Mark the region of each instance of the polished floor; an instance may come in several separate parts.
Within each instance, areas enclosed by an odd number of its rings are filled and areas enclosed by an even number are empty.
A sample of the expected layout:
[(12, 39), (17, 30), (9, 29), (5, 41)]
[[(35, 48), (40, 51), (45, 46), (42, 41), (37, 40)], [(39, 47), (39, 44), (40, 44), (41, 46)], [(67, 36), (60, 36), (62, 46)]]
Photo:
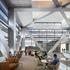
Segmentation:
[(19, 65), (16, 70), (36, 70), (37, 66), (37, 59), (36, 58), (31, 56), (27, 56), (23, 55), (19, 62)]

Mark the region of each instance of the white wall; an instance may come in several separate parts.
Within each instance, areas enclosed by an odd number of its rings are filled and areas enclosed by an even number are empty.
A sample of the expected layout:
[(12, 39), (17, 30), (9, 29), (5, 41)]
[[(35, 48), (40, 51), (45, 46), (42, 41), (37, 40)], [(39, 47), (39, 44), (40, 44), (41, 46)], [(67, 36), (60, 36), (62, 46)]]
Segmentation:
[(67, 44), (63, 43), (61, 45), (61, 49), (60, 47), (61, 51), (60, 49), (61, 53), (64, 52), (62, 49), (65, 49), (65, 53), (66, 51), (66, 45)]
[(35, 42), (32, 40), (33, 41), (29, 40), (25, 40), (25, 46), (35, 46)]

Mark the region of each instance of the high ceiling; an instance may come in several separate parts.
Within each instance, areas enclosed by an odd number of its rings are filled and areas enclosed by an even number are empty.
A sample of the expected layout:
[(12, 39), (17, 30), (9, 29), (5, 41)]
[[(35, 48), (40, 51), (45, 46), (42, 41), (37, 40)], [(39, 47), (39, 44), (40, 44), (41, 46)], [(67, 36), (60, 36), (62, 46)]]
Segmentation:
[[(66, 32), (66, 30), (70, 25), (69, 20), (70, 22), (70, 0), (8, 0), (6, 1), (10, 1), (11, 7), (15, 7), (15, 10), (16, 14), (15, 12), (16, 16), (16, 20), (18, 24), (20, 20), (21, 25), (24, 27), (24, 28), (29, 30), (33, 36), (34, 37), (35, 37), (37, 41), (39, 40), (43, 41), (48, 40), (46, 41), (50, 41), (54, 40), (55, 37), (56, 40), (62, 36), (62, 34)], [(28, 35), (25, 36), (28, 38), (30, 38), (30, 36)]]
[[(62, 15), (60, 11), (55, 11), (51, 13), (50, 12), (52, 11), (41, 11), (35, 10), (37, 11), (30, 9), (15, 9), (17, 12), (17, 16), (18, 14), (19, 19), (21, 22), (23, 26), (23, 28), (24, 26), (26, 30), (28, 28), (31, 33), (33, 36), (34, 38), (35, 36), (36, 41), (40, 41), (38, 40), (42, 41), (46, 41), (47, 39), (47, 42), (50, 41), (54, 40), (55, 37), (56, 41), (58, 39), (63, 35), (61, 34), (66, 32), (66, 28), (70, 27), (69, 26), (66, 20), (63, 15)], [(64, 13), (67, 19), (70, 19), (69, 15), (70, 13), (69, 11), (64, 11)], [(29, 33), (28, 35), (27, 33), (29, 32), (26, 32), (26, 38), (29, 39), (30, 37)], [(35, 21), (33, 21), (34, 18)], [(55, 33), (56, 31), (56, 35)]]

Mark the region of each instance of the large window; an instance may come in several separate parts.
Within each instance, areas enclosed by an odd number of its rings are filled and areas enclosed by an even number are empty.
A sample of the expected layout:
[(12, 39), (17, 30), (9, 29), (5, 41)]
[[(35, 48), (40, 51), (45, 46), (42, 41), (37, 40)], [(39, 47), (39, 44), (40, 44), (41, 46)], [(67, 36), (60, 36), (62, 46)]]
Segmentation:
[(0, 2), (0, 21), (3, 22), (7, 23), (8, 25), (8, 10), (5, 4), (1, 1)]
[[(8, 55), (8, 48), (9, 50), (8, 43), (8, 26), (7, 28), (8, 24), (8, 10), (6, 6), (3, 1), (4, 0), (0, 0), (0, 61), (4, 61), (6, 59), (4, 57), (6, 57), (7, 59)], [(4, 55), (2, 58), (2, 53)]]
[(7, 7), (4, 2), (0, 1), (0, 8), (8, 17), (8, 12)]

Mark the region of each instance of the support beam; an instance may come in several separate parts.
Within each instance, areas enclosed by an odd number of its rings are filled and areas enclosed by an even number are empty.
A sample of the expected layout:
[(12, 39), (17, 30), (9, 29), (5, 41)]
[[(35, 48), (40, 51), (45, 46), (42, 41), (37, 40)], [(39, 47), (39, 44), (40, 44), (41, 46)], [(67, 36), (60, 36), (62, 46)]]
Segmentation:
[(70, 28), (70, 22), (66, 15), (62, 9), (61, 7), (60, 11), (61, 15), (62, 15), (66, 22), (69, 26)]
[(68, 25), (70, 26), (70, 22), (66, 16), (62, 7), (62, 5), (61, 7), (58, 0), (53, 0), (54, 3), (57, 8), (57, 4), (58, 4), (60, 8), (59, 11), (64, 18)]
[(15, 47), (16, 49), (16, 23), (14, 21), (14, 9), (10, 9), (9, 12), (9, 24), (10, 28), (8, 30), (8, 37), (9, 35), (8, 40), (9, 44), (8, 42), (10, 48), (14, 49)]
[(54, 3), (56, 7), (60, 7), (60, 5), (58, 1), (59, 0), (53, 0), (53, 4)]
[(70, 2), (67, 3), (61, 7), (65, 7), (69, 5), (70, 5)]

